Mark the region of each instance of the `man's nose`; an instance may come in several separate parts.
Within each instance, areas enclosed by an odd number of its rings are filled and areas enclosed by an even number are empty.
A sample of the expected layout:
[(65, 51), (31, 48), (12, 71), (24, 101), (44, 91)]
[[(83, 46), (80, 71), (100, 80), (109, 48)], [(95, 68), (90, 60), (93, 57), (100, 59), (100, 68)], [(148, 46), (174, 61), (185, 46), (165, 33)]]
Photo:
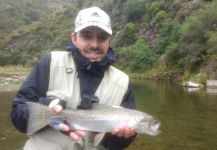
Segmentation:
[(99, 41), (97, 36), (93, 36), (92, 41), (91, 39), (91, 43), (90, 43), (92, 48), (98, 48), (99, 42)]

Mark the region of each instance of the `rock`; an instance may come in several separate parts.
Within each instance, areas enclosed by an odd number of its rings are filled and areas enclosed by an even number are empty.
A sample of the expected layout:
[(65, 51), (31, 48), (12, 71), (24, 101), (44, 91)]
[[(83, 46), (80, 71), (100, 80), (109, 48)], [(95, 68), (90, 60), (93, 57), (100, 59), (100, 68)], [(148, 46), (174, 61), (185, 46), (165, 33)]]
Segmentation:
[(207, 80), (206, 83), (207, 88), (217, 88), (217, 80)]
[(195, 82), (189, 81), (186, 82), (182, 84), (182, 85), (186, 87), (194, 88), (198, 88), (203, 87), (203, 85)]
[(206, 88), (206, 93), (211, 94), (217, 94), (217, 88)]

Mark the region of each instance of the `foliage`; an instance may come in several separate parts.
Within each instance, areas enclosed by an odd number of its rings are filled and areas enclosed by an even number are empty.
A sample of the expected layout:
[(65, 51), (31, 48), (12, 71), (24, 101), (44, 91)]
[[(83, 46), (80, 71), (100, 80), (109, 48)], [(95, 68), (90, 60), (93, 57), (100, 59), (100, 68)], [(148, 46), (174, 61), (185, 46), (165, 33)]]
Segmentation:
[[(129, 67), (130, 70), (136, 70), (143, 69), (147, 70), (148, 69), (153, 65), (154, 59), (151, 53), (150, 49), (148, 45), (144, 40), (140, 38), (132, 45), (128, 47), (124, 48), (122, 48), (119, 50), (120, 58), (121, 58), (125, 59), (121, 61), (125, 61)], [(132, 59), (131, 60), (129, 63), (128, 59)]]
[[(160, 37), (156, 42), (156, 43), (153, 48), (153, 51), (158, 55), (160, 55), (168, 51), (169, 49), (171, 52), (171, 47), (174, 47), (174, 43), (178, 42), (180, 38), (180, 23), (175, 20), (170, 19), (166, 19), (162, 22), (160, 32)], [(169, 45), (172, 44), (173, 46)]]
[(210, 55), (214, 54), (217, 55), (217, 45), (216, 47), (217, 39), (217, 31), (208, 31), (207, 33), (206, 31), (207, 43), (207, 54)]
[(207, 80), (208, 79), (207, 74), (202, 73), (194, 74), (196, 73), (191, 73), (187, 71), (186, 71), (183, 76), (182, 79), (182, 81), (189, 81), (187, 80), (191, 81), (205, 85)]
[(29, 65), (29, 66), (33, 65), (34, 61), (34, 60), (31, 55), (26, 53), (27, 52), (22, 53), (16, 49), (15, 49), (9, 54), (0, 54), (0, 64), (1, 66), (8, 65), (18, 65), (16, 64), (25, 65)]
[(117, 46), (130, 45), (134, 43), (137, 37), (136, 36), (136, 30), (137, 32), (136, 25), (134, 23), (130, 22), (126, 24), (123, 29), (120, 33), (120, 35), (118, 39)]
[(33, 23), (33, 22), (38, 20), (46, 14), (52, 12), (53, 9), (52, 8), (50, 2), (48, 5), (48, 0), (36, 0), (38, 1), (30, 0), (21, 0), (18, 2), (14, 2), (14, 0), (1, 0), (0, 5), (0, 26), (1, 26), (0, 30), (0, 34), (5, 33), (9, 33), (13, 30), (21, 26), (27, 25)]
[[(201, 64), (210, 59), (216, 60), (217, 56), (217, 1), (191, 0), (179, 0), (174, 1), (170, 0), (114, 0), (110, 1), (104, 0), (80, 0), (57, 0), (53, 1), (47, 0), (20, 0), (18, 4), (11, 0), (0, 0), (0, 65), (15, 64), (27, 64), (32, 65), (43, 54), (55, 49), (64, 49), (70, 38), (71, 33), (73, 30), (73, 21), (78, 11), (81, 8), (92, 6), (97, 6), (102, 7), (112, 18), (113, 35), (111, 43), (114, 49), (118, 49), (120, 56), (120, 67), (130, 71), (143, 72), (149, 69), (154, 70), (159, 67), (167, 67), (175, 70), (163, 69), (157, 69), (156, 75), (163, 76), (174, 74), (178, 72), (189, 70), (195, 72), (200, 71)], [(157, 71), (163, 71), (161, 75)], [(162, 58), (164, 63), (160, 63)]]
[(154, 17), (156, 13), (160, 10), (160, 3), (157, 1), (154, 2), (149, 4), (148, 3), (146, 7), (147, 7), (151, 16)]
[(183, 24), (182, 29), (182, 34), (180, 42), (181, 48), (180, 46), (179, 53), (180, 53), (179, 58), (179, 64), (185, 67), (189, 67), (193, 69), (196, 66), (200, 65), (202, 61), (204, 61), (205, 56), (214, 52), (213, 49), (215, 49), (213, 43), (216, 39), (216, 35), (215, 35), (217, 27), (216, 25), (217, 23), (217, 2), (213, 2), (212, 4), (205, 9), (199, 10), (199, 12), (195, 14), (188, 18), (188, 20)]
[(143, 15), (145, 11), (145, 0), (128, 0), (125, 7), (125, 13), (128, 21), (136, 21), (140, 20)]
[(157, 22), (158, 20), (158, 22), (168, 17), (167, 16), (167, 15), (165, 11), (160, 11), (156, 14), (155, 18)]

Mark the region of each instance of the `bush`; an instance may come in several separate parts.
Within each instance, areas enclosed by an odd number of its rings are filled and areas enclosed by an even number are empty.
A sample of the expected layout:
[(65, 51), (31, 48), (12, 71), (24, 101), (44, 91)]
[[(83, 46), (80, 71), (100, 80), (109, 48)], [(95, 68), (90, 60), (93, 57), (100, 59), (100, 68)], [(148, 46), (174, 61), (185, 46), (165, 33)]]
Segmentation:
[(194, 68), (200, 64), (208, 54), (211, 55), (216, 53), (216, 39), (217, 39), (216, 35), (216, 31), (217, 27), (216, 28), (217, 17), (217, 13), (216, 8), (217, 10), (217, 2), (212, 2), (210, 6), (203, 10), (200, 10), (200, 13), (195, 14), (188, 18), (188, 19), (182, 26), (182, 34), (180, 42), (181, 47), (179, 51), (181, 51), (178, 53), (181, 53), (179, 62), (181, 62), (183, 66), (188, 66), (186, 67)]
[(151, 53), (151, 51), (148, 44), (144, 41), (146, 40), (140, 38), (132, 45), (126, 48), (121, 48), (119, 51), (121, 61), (127, 63), (126, 65), (129, 69), (134, 71), (137, 70), (144, 70), (148, 69), (153, 65), (154, 59)]
[(145, 3), (147, 2), (144, 0), (128, 0), (125, 7), (125, 13), (128, 21), (136, 21), (140, 20), (143, 16), (146, 10)]
[(129, 45), (134, 43), (136, 39), (136, 29), (137, 31), (136, 26), (134, 23), (127, 23), (124, 28), (122, 32), (121, 31), (120, 35), (119, 39), (120, 37), (119, 43), (120, 41), (119, 45)]
[(167, 13), (164, 11), (160, 11), (156, 14), (155, 19), (155, 20), (159, 22), (160, 21), (166, 18), (167, 18)]
[(153, 48), (153, 51), (156, 53), (154, 54), (161, 55), (165, 52), (166, 47), (168, 44), (168, 37), (162, 37), (158, 39)]
[(9, 57), (8, 56), (4, 54), (0, 54), (0, 65), (3, 66), (7, 64), (9, 59)]
[(166, 48), (171, 44), (169, 43), (174, 43), (179, 42), (180, 38), (180, 29), (181, 31), (180, 27), (181, 25), (175, 20), (167, 19), (163, 21), (161, 25), (160, 33), (160, 37), (156, 42), (156, 43), (153, 48), (153, 51), (158, 55), (160, 55), (166, 52)]
[(210, 54), (217, 54), (217, 31), (213, 32), (214, 31), (210, 32), (207, 32), (206, 37), (207, 35), (207, 53)]

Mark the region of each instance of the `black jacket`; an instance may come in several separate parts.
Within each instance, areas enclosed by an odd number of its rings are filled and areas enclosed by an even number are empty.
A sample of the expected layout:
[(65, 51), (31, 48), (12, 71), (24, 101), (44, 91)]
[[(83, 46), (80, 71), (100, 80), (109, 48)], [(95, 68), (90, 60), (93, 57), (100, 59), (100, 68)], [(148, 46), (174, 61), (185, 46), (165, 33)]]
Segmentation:
[[(21, 132), (26, 133), (28, 116), (29, 118), (28, 108), (25, 102), (29, 101), (36, 102), (46, 105), (48, 105), (49, 101), (46, 97), (46, 92), (48, 91), (49, 79), (49, 74), (51, 57), (50, 53), (46, 54), (41, 60), (40, 59), (33, 69), (30, 74), (17, 93), (12, 105), (11, 120), (15, 127)], [(76, 47), (72, 43), (67, 47), (67, 51), (71, 52), (75, 62), (78, 73), (78, 77), (80, 80), (81, 96), (85, 94), (92, 95), (94, 94), (103, 77), (104, 72), (108, 69), (108, 67), (116, 61), (117, 57), (115, 52), (110, 47), (107, 55), (103, 60), (99, 62), (91, 62), (86, 58), (82, 56)], [(103, 140), (103, 144), (110, 149), (116, 149), (120, 150), (129, 145), (135, 137), (129, 138), (127, 139), (123, 138), (119, 138), (108, 133)], [(129, 83), (128, 89), (122, 101), (121, 106), (128, 108), (135, 109), (135, 104), (134, 97), (131, 85)]]

